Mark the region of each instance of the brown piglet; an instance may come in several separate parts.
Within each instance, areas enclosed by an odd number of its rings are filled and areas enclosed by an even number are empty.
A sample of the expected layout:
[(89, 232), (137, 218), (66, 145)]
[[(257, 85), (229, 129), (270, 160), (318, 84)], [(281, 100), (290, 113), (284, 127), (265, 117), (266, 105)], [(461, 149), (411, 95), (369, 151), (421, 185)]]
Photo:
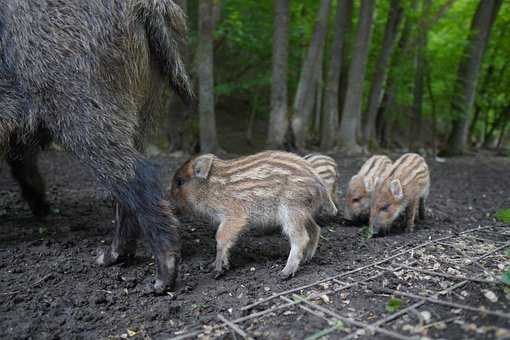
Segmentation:
[(230, 160), (223, 160), (211, 154), (201, 155), (186, 162), (176, 173), (173, 179), (170, 192), (179, 214), (187, 214), (188, 216), (206, 218), (219, 225), (216, 235), (217, 251), (214, 266), (217, 277), (229, 268), (229, 251), (241, 233), (250, 225), (257, 227), (280, 225), (290, 241), (290, 252), (286, 265), (280, 275), (286, 278), (294, 275), (303, 259), (307, 260), (313, 257), (319, 241), (320, 229), (313, 217), (320, 211), (326, 211), (331, 215), (335, 215), (337, 211), (325, 185), (307, 161), (291, 152), (267, 151), (253, 155)]
[(348, 184), (346, 195), (346, 200), (345, 204), (344, 217), (348, 220), (359, 222), (368, 222), (370, 213), (370, 202), (371, 194), (380, 178), (392, 165), (392, 161), (385, 155), (374, 155), (365, 162), (358, 173), (352, 177)]
[(374, 234), (385, 233), (389, 230), (399, 216), (405, 213), (405, 225), (407, 231), (413, 231), (417, 210), (419, 219), (425, 219), (425, 201), (428, 196), (430, 187), (430, 175), (428, 166), (424, 158), (417, 154), (413, 153), (408, 153), (400, 157), (386, 173), (382, 181), (378, 183), (372, 196), (370, 212), (370, 225), (372, 226)]
[(337, 191), (339, 179), (337, 165), (336, 161), (332, 157), (322, 154), (317, 153), (313, 153), (305, 156), (303, 158), (308, 161), (322, 180), (326, 186), (329, 192), (331, 197), (336, 205), (337, 201)]

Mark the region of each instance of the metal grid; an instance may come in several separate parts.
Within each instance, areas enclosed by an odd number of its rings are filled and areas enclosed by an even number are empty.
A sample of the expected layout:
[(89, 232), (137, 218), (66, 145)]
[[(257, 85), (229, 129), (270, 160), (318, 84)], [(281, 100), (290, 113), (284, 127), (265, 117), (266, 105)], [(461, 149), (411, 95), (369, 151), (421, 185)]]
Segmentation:
[[(212, 337), (221, 336), (228, 332), (232, 333), (234, 338), (240, 337), (249, 339), (255, 337), (251, 333), (256, 327), (256, 321), (262, 318), (298, 308), (305, 314), (324, 321), (325, 326), (309, 334), (313, 338), (319, 338), (331, 334), (336, 338), (349, 339), (368, 337), (375, 335), (398, 339), (415, 339), (420, 338), (419, 332), (424, 333), (440, 325), (452, 327), (474, 316), (483, 318), (486, 327), (498, 322), (510, 326), (510, 313), (497, 310), (490, 310), (475, 302), (469, 303), (463, 299), (461, 289), (468, 285), (478, 285), (477, 288), (492, 287), (500, 283), (501, 271), (510, 265), (510, 260), (504, 255), (504, 250), (510, 247), (510, 227), (505, 225), (480, 227), (428, 241), (412, 248), (401, 250), (379, 261), (308, 284), (271, 295), (241, 308), (245, 316), (229, 321), (224, 315), (218, 314), (218, 323), (211, 325), (205, 325), (198, 329), (181, 334), (176, 333), (174, 339), (184, 339), (201, 336)], [(356, 315), (357, 311), (348, 311), (348, 307), (340, 310), (331, 308), (318, 297), (331, 296), (336, 298), (355, 289), (362, 290), (384, 302), (393, 297), (408, 301), (406, 305), (391, 313), (383, 317), (379, 315)], [(434, 304), (437, 321), (424, 320), (423, 315), (419, 310)], [(412, 319), (419, 322), (419, 331), (409, 329), (403, 330), (402, 325)], [(456, 327), (455, 332), (466, 332), (462, 328)], [(438, 308), (443, 312), (439, 316)]]

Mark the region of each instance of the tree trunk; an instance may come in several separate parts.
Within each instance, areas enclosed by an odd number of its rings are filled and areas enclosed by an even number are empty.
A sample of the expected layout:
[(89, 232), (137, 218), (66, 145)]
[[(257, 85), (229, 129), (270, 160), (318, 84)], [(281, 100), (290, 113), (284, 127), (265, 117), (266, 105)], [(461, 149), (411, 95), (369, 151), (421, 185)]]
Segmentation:
[(501, 128), (496, 148), (497, 150), (501, 150), (502, 145), (504, 140), (507, 128), (508, 122), (505, 122), (505, 123)]
[(368, 146), (370, 139), (375, 144), (375, 125), (377, 114), (382, 98), (384, 82), (385, 82), (388, 70), (388, 66), (395, 44), (398, 33), (398, 28), (403, 16), (403, 9), (400, 0), (391, 0), (389, 13), (385, 28), (382, 48), (375, 67), (368, 102), (368, 107), (366, 115), (366, 120), (364, 132), (364, 144)]
[(259, 96), (258, 92), (254, 92), (252, 101), (252, 105), (245, 137), (248, 145), (252, 146), (254, 145), (253, 136), (253, 131), (255, 123), (256, 114), (258, 107), (258, 100)]
[(331, 0), (321, 0), (315, 27), (312, 37), (311, 43), (308, 49), (306, 57), (304, 61), (293, 106), (294, 116), (292, 122), (292, 127), (294, 134), (297, 147), (302, 149), (305, 145), (306, 135), (310, 121), (310, 111), (304, 108), (308, 105), (307, 101), (314, 100), (314, 94), (312, 90), (314, 77), (316, 76), (319, 56), (323, 48), (327, 31), (328, 16), (331, 5)]
[(362, 151), (356, 140), (356, 134), (361, 114), (361, 109), (363, 90), (363, 85), (366, 71), (366, 67), (372, 30), (372, 25), (375, 0), (362, 0), (361, 3), (360, 13), (353, 54), (349, 72), (348, 86), (342, 116), (339, 134), (339, 145), (350, 153), (356, 153)]
[(412, 103), (413, 120), (409, 125), (409, 150), (416, 151), (423, 146), (422, 116), (424, 76), (425, 54), (427, 44), (428, 26), (427, 22), (430, 10), (431, 0), (423, 0), (423, 9), (420, 22), (418, 28), (417, 42), (415, 56), (415, 74), (413, 92), (413, 105)]
[(324, 96), (324, 108), (321, 125), (321, 148), (327, 150), (333, 148), (336, 142), (335, 137), (338, 126), (338, 120), (339, 112), (338, 108), (341, 67), (344, 55), (344, 51), (345, 31), (347, 27), (347, 22), (350, 18), (348, 16), (348, 7), (352, 7), (352, 0), (337, 0), (337, 4), (334, 27), (333, 25), (334, 35), (331, 50), (331, 57)]
[(271, 107), (267, 140), (267, 146), (272, 149), (279, 149), (283, 147), (285, 140), (285, 136), (288, 126), (288, 89), (287, 85), (288, 67), (288, 54), (289, 42), (288, 38), (289, 26), (289, 0), (274, 0), (274, 7), (273, 45), (272, 60)]
[(425, 64), (425, 78), (427, 86), (427, 92), (428, 92), (431, 105), (432, 117), (432, 135), (433, 151), (434, 155), (438, 155), (437, 134), (437, 107), (436, 103), (435, 96), (432, 89), (432, 83), (430, 65), (426, 59)]
[(215, 152), (219, 151), (219, 146), (217, 138), (214, 99), (214, 84), (213, 61), (213, 4), (214, 0), (201, 0), (199, 3), (199, 33), (197, 50), (199, 106), (200, 144), (200, 149), (202, 153)]
[[(398, 91), (398, 84), (395, 74), (390, 73), (386, 82), (386, 88), (384, 92), (382, 103), (378, 112), (378, 116), (377, 120), (379, 123), (376, 122), (376, 127), (381, 133), (378, 139), (381, 146), (388, 146), (391, 142), (391, 130), (387, 127), (391, 125), (389, 114), (393, 114), (396, 94)], [(392, 58), (390, 70), (396, 67), (401, 62), (403, 57), (407, 57), (409, 46), (411, 32), (413, 21), (411, 17), (406, 17), (400, 38), (397, 44), (396, 55)], [(412, 12), (416, 11), (418, 0), (413, 0), (411, 7)]]
[(478, 7), (472, 20), (469, 36), (463, 53), (459, 65), (455, 89), (455, 95), (452, 101), (451, 108), (454, 115), (452, 126), (452, 130), (449, 139), (448, 154), (453, 155), (462, 154), (466, 145), (468, 135), (469, 121), (469, 116), (474, 103), (476, 88), (477, 78), (490, 33), (491, 28), (501, 4), (503, 0), (480, 0)]
[[(339, 120), (345, 103), (345, 98), (347, 90), (348, 77), (349, 67), (350, 66), (349, 53), (352, 44), (351, 39), (353, 12), (353, 0), (345, 0), (345, 19), (343, 31), (344, 37), (341, 66), (339, 86), (338, 95), (338, 105)], [(336, 140), (334, 142), (336, 145)]]
[(314, 108), (315, 116), (314, 129), (314, 133), (319, 134), (320, 132), (320, 126), (322, 118), (323, 104), (324, 80), (324, 73), (323, 60), (324, 50), (322, 50), (320, 54), (318, 63), (319, 67), (316, 73), (315, 84), (316, 82), (315, 89), (315, 97), (314, 101), (315, 105)]

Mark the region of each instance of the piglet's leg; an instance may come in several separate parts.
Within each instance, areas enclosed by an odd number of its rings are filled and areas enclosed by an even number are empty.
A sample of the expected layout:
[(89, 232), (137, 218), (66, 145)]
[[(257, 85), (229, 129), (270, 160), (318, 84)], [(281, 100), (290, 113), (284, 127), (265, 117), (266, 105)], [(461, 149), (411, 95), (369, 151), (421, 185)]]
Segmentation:
[(220, 277), (223, 273), (225, 269), (229, 269), (229, 251), (236, 241), (239, 235), (248, 221), (244, 218), (226, 218), (220, 225), (216, 234), (217, 248), (216, 259), (214, 263), (215, 277), (216, 278)]
[(285, 218), (282, 222), (284, 232), (288, 235), (291, 248), (286, 266), (285, 266), (280, 275), (285, 279), (293, 276), (298, 269), (300, 263), (303, 258), (305, 250), (310, 240), (310, 238), (306, 229), (306, 226), (310, 219), (308, 215), (303, 215), (303, 213), (296, 210), (290, 212), (288, 211), (284, 214)]
[(307, 261), (313, 258), (317, 248), (320, 236), (321, 229), (320, 228), (314, 220), (314, 219), (310, 217), (307, 224), (306, 223), (306, 228), (310, 239), (307, 246), (306, 247), (304, 256), (304, 260)]
[(425, 198), (423, 197), (419, 199), (419, 214), (418, 216), (420, 220), (424, 220), (425, 218)]
[(406, 231), (410, 232), (414, 231), (414, 226), (415, 218), (418, 206), (418, 201), (411, 201), (406, 209)]

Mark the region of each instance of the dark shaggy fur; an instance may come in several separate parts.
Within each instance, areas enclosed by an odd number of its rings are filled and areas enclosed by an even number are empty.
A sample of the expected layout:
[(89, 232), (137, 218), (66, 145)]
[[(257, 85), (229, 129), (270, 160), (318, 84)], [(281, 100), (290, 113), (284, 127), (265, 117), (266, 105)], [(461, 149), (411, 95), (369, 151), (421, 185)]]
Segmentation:
[[(168, 84), (186, 101), (192, 97), (190, 81), (179, 53), (186, 33), (185, 17), (179, 7), (170, 0), (0, 0), (0, 145), (10, 145), (6, 153), (18, 163), (10, 165), (26, 170), (16, 177), (35, 214), (43, 215), (48, 211), (44, 196), (44, 185), (35, 167), (36, 149), (41, 142), (40, 131), (48, 131), (54, 141), (62, 145), (85, 165), (91, 168), (97, 178), (113, 195), (120, 208), (122, 217), (116, 231), (112, 247), (100, 254), (97, 261), (102, 264), (111, 264), (134, 252), (134, 241), (140, 230), (153, 251), (157, 264), (155, 290), (161, 291), (172, 285), (177, 273), (177, 262), (180, 251), (177, 224), (152, 166), (139, 151), (137, 140), (144, 129), (140, 125), (146, 121), (158, 103), (162, 87)], [(25, 180), (36, 173), (34, 182)]]

